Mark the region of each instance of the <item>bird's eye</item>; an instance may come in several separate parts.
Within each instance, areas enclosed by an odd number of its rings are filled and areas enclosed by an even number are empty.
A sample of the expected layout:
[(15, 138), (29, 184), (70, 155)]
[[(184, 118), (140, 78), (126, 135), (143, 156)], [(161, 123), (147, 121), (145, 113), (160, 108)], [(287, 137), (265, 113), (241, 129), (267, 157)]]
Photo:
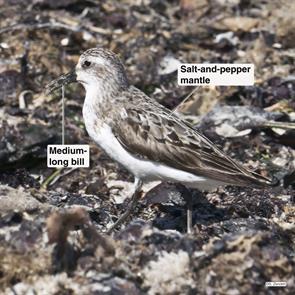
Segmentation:
[(91, 62), (87, 60), (85, 60), (82, 65), (82, 67), (86, 68), (90, 66), (91, 64)]

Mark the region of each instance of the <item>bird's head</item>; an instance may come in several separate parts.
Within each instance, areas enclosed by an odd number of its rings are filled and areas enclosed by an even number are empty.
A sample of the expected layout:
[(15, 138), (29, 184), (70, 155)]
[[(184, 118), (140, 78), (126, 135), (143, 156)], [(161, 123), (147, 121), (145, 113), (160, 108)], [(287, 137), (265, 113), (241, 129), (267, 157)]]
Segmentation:
[(121, 89), (128, 87), (128, 82), (126, 76), (124, 67), (122, 63), (118, 57), (112, 52), (108, 50), (100, 48), (94, 48), (86, 51), (82, 54), (75, 69), (77, 77), (77, 81), (81, 83), (87, 91), (87, 87), (102, 87), (100, 86), (115, 87)]
[(100, 48), (94, 48), (86, 50), (81, 56), (74, 70), (66, 74), (61, 76), (46, 86), (47, 94), (64, 85), (74, 82), (78, 82), (82, 84), (86, 91), (92, 88), (109, 91), (120, 91), (125, 90), (128, 86), (128, 82), (123, 64), (117, 56), (112, 52), (108, 50)]

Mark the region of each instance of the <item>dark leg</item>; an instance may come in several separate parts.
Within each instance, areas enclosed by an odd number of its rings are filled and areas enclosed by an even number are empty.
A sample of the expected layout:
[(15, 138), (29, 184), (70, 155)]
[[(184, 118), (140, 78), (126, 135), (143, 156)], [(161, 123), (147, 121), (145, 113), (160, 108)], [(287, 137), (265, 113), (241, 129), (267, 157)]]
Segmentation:
[(127, 220), (127, 219), (134, 210), (139, 200), (141, 195), (140, 193), (142, 185), (142, 181), (139, 179), (135, 178), (134, 184), (135, 186), (135, 190), (131, 200), (129, 204), (128, 203), (128, 208), (126, 212), (122, 214), (119, 218), (107, 231), (107, 233), (110, 233), (117, 227)]

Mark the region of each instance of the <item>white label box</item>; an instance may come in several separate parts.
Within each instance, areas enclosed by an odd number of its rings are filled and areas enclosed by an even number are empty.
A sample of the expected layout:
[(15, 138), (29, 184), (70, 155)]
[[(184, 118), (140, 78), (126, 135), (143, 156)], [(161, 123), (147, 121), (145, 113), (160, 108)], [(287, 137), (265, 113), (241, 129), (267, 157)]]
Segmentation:
[(52, 168), (64, 168), (85, 167), (89, 167), (90, 157), (90, 152), (89, 145), (64, 145), (61, 144), (57, 145), (47, 145), (47, 167)]
[(254, 85), (254, 64), (231, 64), (227, 63), (209, 64), (204, 63), (200, 64), (190, 64), (187, 63), (178, 65), (178, 86), (203, 86), (207, 85), (222, 86), (250, 86)]

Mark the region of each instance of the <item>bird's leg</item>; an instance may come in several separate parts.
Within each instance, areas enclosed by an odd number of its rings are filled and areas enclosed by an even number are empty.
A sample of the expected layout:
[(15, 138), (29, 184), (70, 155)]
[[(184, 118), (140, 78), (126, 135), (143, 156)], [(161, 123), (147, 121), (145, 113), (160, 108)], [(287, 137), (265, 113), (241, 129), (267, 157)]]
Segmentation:
[(193, 199), (192, 192), (182, 184), (178, 184), (178, 186), (182, 195), (185, 200), (186, 204), (187, 218), (187, 233), (190, 234), (191, 234), (193, 230), (192, 219), (193, 203)]
[(193, 227), (192, 226), (192, 218), (193, 204), (192, 195), (193, 194), (189, 193), (186, 199), (187, 213), (187, 234), (191, 234), (192, 232)]
[(140, 195), (142, 185), (142, 181), (140, 179), (136, 178), (135, 179), (134, 183), (135, 189), (133, 195), (130, 202), (129, 202), (127, 210), (122, 214), (119, 218), (107, 231), (107, 233), (109, 233), (113, 231), (113, 230), (124, 222), (126, 221), (126, 220), (134, 210), (140, 198), (141, 194)]

